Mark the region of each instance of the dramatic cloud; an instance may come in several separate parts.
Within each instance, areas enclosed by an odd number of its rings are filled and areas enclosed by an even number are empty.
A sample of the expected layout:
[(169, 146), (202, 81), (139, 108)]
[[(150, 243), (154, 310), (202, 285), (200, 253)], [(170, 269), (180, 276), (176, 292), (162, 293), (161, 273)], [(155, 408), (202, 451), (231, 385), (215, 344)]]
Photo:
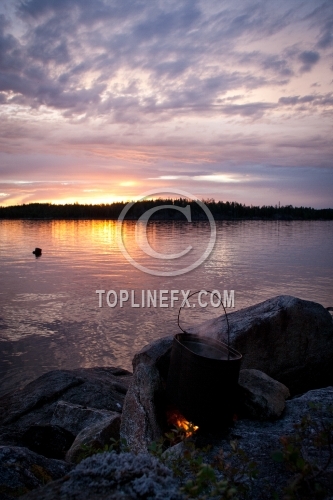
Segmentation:
[(303, 64), (300, 71), (304, 72), (311, 71), (312, 67), (319, 61), (320, 57), (319, 53), (318, 52), (310, 51), (304, 51), (299, 54), (299, 59)]
[[(0, 204), (32, 200), (110, 201), (133, 196), (146, 187), (174, 185), (185, 188), (190, 186), (198, 196), (223, 196), (211, 187), (220, 183), (229, 197), (244, 202), (257, 198), (259, 203), (270, 203), (271, 193), (281, 191), (280, 202), (296, 203), (296, 198), (304, 204), (311, 198), (317, 206), (333, 205), (332, 197), (324, 187), (321, 195), (312, 196), (313, 185), (333, 187), (326, 174), (332, 167), (331, 125), (333, 104), (332, 71), (332, 44), (333, 4), (324, 0), (299, 2), (284, 0), (278, 3), (271, 0), (216, 3), (212, 0), (121, 0), (3, 0), (0, 10)], [(288, 167), (294, 199), (289, 198), (291, 191), (287, 189), (285, 171)], [(297, 192), (297, 179), (302, 179)]]

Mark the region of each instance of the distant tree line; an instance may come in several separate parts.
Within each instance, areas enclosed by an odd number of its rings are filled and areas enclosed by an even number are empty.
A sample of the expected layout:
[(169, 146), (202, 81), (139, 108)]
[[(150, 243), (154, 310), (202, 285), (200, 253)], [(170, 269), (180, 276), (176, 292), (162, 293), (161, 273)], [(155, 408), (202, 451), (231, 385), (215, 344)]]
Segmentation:
[[(60, 205), (49, 203), (34, 203), (5, 207), (0, 207), (0, 219), (118, 219), (127, 202), (116, 202), (109, 204), (79, 204), (79, 203)], [(202, 200), (213, 215), (216, 220), (255, 219), (270, 220), (333, 220), (333, 209), (315, 209), (310, 207), (276, 206), (249, 206), (235, 202), (216, 201), (212, 199)], [(125, 219), (137, 220), (148, 210), (164, 205), (173, 205), (183, 208), (190, 204), (192, 220), (207, 220), (207, 216), (198, 203), (187, 199), (180, 198), (175, 200), (167, 199), (146, 200), (133, 203), (133, 205), (127, 212)], [(151, 215), (150, 220), (186, 220), (185, 214), (172, 208), (162, 208)]]

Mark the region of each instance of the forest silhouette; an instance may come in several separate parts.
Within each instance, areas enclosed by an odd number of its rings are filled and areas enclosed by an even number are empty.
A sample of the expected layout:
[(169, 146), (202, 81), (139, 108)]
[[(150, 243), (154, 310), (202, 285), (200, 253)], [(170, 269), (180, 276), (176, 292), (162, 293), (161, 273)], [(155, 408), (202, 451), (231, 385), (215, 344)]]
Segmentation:
[[(116, 202), (109, 204), (81, 204), (77, 203), (69, 204), (35, 203), (4, 207), (0, 207), (0, 219), (111, 219), (116, 220), (128, 202)], [(215, 220), (235, 220), (239, 219), (252, 220), (333, 220), (333, 209), (316, 209), (309, 207), (295, 207), (291, 205), (283, 206), (253, 206), (232, 202), (215, 201), (214, 199), (201, 200), (209, 209)], [(172, 199), (160, 199), (136, 201), (127, 212), (125, 218), (127, 220), (137, 220), (148, 210), (163, 205), (171, 205), (185, 208), (188, 204), (191, 209), (191, 219), (195, 221), (208, 220), (205, 213), (197, 202), (186, 198)], [(160, 209), (151, 216), (149, 220), (174, 220), (185, 221), (186, 217), (183, 213), (171, 207)]]

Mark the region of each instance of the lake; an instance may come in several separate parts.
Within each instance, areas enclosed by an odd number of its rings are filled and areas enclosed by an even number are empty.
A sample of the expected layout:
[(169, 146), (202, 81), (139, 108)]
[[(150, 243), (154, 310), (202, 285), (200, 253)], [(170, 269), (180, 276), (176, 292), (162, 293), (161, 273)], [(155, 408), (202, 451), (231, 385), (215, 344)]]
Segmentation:
[[(1, 220), (0, 225), (0, 262), (1, 276), (0, 299), (0, 394), (21, 386), (49, 370), (99, 366), (120, 366), (130, 370), (133, 355), (146, 344), (160, 337), (179, 332), (177, 318), (182, 296), (181, 291), (212, 290), (227, 291), (229, 299), (234, 290), (234, 308), (228, 306), (227, 313), (243, 308), (281, 294), (286, 294), (321, 303), (324, 307), (333, 306), (333, 221), (222, 221), (216, 223), (216, 242), (208, 258), (197, 267), (184, 274), (178, 274), (184, 268), (199, 260), (210, 238), (210, 225), (206, 222), (174, 222), (162, 221), (150, 222), (147, 227), (147, 239), (153, 252), (168, 254), (187, 252), (184, 256), (170, 260), (153, 258), (142, 250), (144, 231), (137, 221), (125, 221), (121, 229), (118, 221), (76, 220), (59, 221)], [(207, 299), (207, 308), (191, 306), (182, 310), (181, 319), (183, 328), (223, 313), (222, 309), (213, 307)], [(145, 273), (127, 260), (119, 247), (120, 234), (126, 250), (138, 265), (163, 276)], [(153, 298), (154, 290), (158, 300), (163, 291), (162, 307), (147, 307), (147, 299)], [(36, 259), (32, 252), (35, 247), (42, 247), (42, 256)], [(178, 291), (179, 299), (171, 304), (171, 290)], [(126, 299), (126, 291), (130, 298), (120, 306), (120, 296)], [(109, 290), (109, 304), (118, 303), (113, 307), (108, 307), (106, 297)]]

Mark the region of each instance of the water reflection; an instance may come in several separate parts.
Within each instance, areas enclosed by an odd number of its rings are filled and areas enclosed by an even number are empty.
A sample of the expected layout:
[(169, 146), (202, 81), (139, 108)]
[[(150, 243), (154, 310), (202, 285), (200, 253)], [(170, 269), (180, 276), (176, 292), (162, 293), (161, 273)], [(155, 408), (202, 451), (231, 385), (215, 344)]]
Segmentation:
[[(0, 255), (1, 277), (0, 302), (0, 392), (28, 381), (49, 369), (84, 367), (99, 365), (119, 365), (130, 370), (133, 354), (146, 344), (157, 338), (178, 332), (177, 319), (178, 307), (154, 308), (131, 308), (128, 302), (121, 308), (99, 308), (96, 290), (135, 290), (138, 295), (143, 290), (235, 290), (235, 309), (243, 308), (279, 294), (287, 294), (319, 302), (326, 306), (332, 306), (333, 278), (331, 252), (333, 244), (333, 222), (274, 222), (252, 221), (217, 223), (217, 240), (213, 252), (203, 264), (187, 274), (174, 277), (159, 277), (143, 273), (129, 264), (120, 251), (117, 243), (120, 227), (116, 221), (0, 221)], [(209, 225), (203, 222), (185, 223), (160, 221), (148, 225), (148, 241), (156, 252), (177, 253), (192, 244), (193, 250), (185, 258), (185, 263), (198, 256), (209, 237)], [(170, 262), (154, 261), (142, 252), (135, 239), (136, 221), (128, 221), (123, 225), (124, 239), (135, 258), (144, 265), (169, 269)], [(184, 311), (183, 318), (185, 329), (223, 312), (218, 310), (193, 308)], [(35, 246), (43, 249), (42, 256), (37, 260), (30, 252)], [(171, 263), (178, 268), (184, 265), (184, 261)]]

